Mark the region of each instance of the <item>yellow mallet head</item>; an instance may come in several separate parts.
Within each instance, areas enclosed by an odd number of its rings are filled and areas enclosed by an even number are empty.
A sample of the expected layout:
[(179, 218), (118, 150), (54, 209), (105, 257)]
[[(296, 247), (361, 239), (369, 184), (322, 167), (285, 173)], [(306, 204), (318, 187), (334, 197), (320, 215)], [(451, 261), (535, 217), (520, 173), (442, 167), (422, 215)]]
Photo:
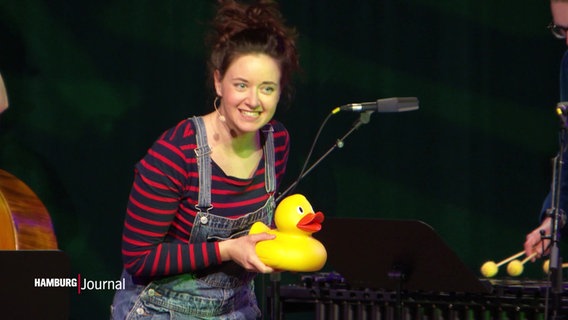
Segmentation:
[(481, 268), (481, 274), (485, 277), (489, 278), (494, 276), (497, 274), (498, 270), (498, 268), (495, 262), (491, 261), (488, 261), (484, 263)]
[(510, 276), (518, 276), (521, 274), (522, 274), (524, 268), (522, 262), (518, 260), (514, 260), (510, 262), (507, 267), (507, 271)]

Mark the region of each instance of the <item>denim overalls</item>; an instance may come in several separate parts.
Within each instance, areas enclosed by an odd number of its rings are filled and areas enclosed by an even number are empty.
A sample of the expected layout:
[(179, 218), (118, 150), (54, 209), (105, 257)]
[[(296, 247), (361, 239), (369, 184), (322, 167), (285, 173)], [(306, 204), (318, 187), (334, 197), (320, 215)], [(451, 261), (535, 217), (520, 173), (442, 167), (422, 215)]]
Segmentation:
[[(125, 280), (125, 290), (117, 291), (111, 309), (111, 318), (115, 320), (154, 319), (255, 319), (261, 316), (255, 297), (253, 280), (255, 273), (248, 272), (232, 261), (192, 274), (183, 274), (152, 281), (148, 284), (137, 284), (135, 279), (123, 269), (122, 276)], [(236, 219), (231, 219), (207, 213), (211, 208), (211, 165), (210, 152), (202, 117), (192, 117), (196, 129), (197, 147), (196, 151), (199, 174), (199, 188), (198, 211), (191, 232), (190, 243), (196, 243), (234, 238), (247, 234), (252, 224), (257, 221), (261, 221), (268, 225), (271, 223), (275, 206), (273, 194), (276, 185), (273, 130), (269, 124), (264, 128), (265, 142), (263, 149), (265, 161), (265, 189), (270, 196), (262, 208)]]

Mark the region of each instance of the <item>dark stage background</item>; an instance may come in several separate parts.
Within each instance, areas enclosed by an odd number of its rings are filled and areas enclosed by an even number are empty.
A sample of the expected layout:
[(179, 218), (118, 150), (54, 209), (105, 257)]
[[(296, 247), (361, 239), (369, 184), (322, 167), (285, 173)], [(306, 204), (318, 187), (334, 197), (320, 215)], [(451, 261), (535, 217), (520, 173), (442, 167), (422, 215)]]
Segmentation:
[[(559, 96), (558, 81), (559, 63), (566, 44), (554, 39), (545, 27), (550, 20), (549, 1), (528, 1), (512, 4), (496, 1), (454, 0), (310, 1), (286, 0), (280, 5), (289, 23), (298, 27), (304, 74), (297, 78), (294, 102), (280, 107), (277, 118), (287, 125), (293, 141), (285, 188), (299, 172), (317, 130), (327, 114), (338, 105), (390, 97), (417, 96), (420, 100), (420, 111), (395, 114), (373, 114), (371, 122), (355, 132), (295, 189), (307, 196), (314, 207), (329, 216), (419, 219), (431, 225), (468, 266), (477, 273), (482, 262), (503, 259), (521, 250), (525, 234), (537, 225), (537, 215), (550, 183), (550, 160), (557, 150), (558, 119), (553, 111)], [(204, 32), (213, 12), (212, 1), (136, 1), (114, 0), (84, 1), (0, 0), (0, 70), (5, 79), (11, 106), (0, 118), (0, 167), (22, 179), (38, 194), (51, 214), (59, 244), (71, 259), (73, 273), (97, 280), (118, 280), (121, 271), (120, 240), (125, 208), (135, 165), (159, 134), (185, 117), (211, 111), (212, 96), (206, 82)], [(106, 319), (113, 291), (94, 291), (72, 296), (72, 319)], [(331, 147), (359, 116), (352, 113), (339, 113), (330, 119), (315, 150), (316, 157)], [(541, 278), (540, 263), (527, 265), (522, 277)], [(369, 247), (370, 255), (380, 258), (380, 254)], [(366, 245), (354, 239), (344, 239), (356, 245)]]

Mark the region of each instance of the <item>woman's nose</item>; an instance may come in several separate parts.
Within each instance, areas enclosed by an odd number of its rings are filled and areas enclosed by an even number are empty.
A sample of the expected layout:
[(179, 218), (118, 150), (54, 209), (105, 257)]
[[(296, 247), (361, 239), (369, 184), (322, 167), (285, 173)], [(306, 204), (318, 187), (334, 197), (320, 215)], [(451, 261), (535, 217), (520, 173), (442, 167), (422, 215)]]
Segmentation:
[(252, 108), (258, 107), (259, 103), (258, 93), (256, 89), (251, 89), (249, 92), (246, 102), (246, 104)]

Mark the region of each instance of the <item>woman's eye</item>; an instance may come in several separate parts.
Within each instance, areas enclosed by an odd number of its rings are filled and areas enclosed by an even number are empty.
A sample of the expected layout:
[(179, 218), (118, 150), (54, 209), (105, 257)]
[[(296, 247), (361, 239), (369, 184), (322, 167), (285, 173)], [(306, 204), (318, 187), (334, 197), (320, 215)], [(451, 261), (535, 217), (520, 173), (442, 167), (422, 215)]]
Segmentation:
[(262, 89), (265, 94), (272, 94), (275, 90), (275, 88), (271, 87), (265, 87)]

